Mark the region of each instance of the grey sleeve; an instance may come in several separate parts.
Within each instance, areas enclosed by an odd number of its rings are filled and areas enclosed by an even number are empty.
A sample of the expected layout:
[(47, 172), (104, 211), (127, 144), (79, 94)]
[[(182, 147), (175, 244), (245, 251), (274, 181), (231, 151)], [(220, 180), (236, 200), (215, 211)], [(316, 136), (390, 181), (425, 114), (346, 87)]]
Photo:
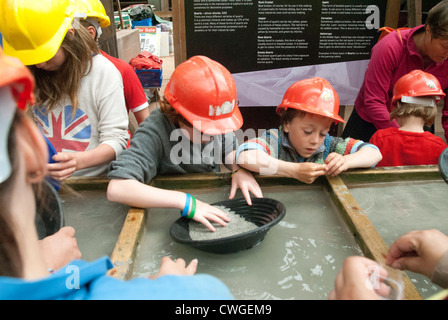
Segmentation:
[(146, 184), (150, 182), (157, 174), (159, 169), (159, 165), (161, 161), (160, 157), (163, 153), (163, 146), (157, 128), (151, 125), (144, 125), (139, 128), (132, 139), (130, 148), (123, 151), (119, 158), (110, 163), (108, 177), (110, 179), (133, 179)]

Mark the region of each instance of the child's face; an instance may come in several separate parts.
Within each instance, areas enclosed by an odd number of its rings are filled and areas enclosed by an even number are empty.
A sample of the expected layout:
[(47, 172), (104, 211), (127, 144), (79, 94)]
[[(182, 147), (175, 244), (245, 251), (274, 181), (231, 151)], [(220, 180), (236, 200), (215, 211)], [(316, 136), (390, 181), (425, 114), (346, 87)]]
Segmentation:
[(63, 49), (61, 48), (60, 47), (54, 57), (47, 61), (36, 65), (37, 68), (40, 68), (47, 71), (56, 71), (60, 69), (61, 67), (65, 62), (65, 54)]
[(182, 123), (179, 123), (180, 128), (186, 130), (188, 133), (189, 138), (193, 143), (198, 144), (202, 144), (210, 142), (212, 138), (212, 136), (201, 132), (195, 128), (191, 126), (188, 126), (181, 122)]
[(425, 42), (424, 44), (426, 48), (426, 55), (432, 60), (437, 63), (441, 62), (447, 59), (448, 57), (448, 40), (445, 38), (433, 38), (430, 30), (428, 26), (426, 29), (426, 33)]
[(322, 144), (329, 130), (333, 120), (329, 118), (307, 113), (303, 118), (298, 117), (294, 117), (291, 122), (284, 125), (284, 132), (288, 133), (289, 142), (299, 155), (305, 158), (309, 158)]

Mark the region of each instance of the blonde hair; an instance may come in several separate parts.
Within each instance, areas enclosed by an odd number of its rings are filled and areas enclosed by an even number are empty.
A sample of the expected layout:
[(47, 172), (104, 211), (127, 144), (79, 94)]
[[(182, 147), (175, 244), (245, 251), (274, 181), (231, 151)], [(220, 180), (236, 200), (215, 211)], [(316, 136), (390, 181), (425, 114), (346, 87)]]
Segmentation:
[(390, 114), (390, 120), (401, 118), (405, 118), (411, 116), (418, 117), (422, 118), (427, 126), (431, 126), (434, 124), (437, 113), (437, 106), (427, 106), (416, 104), (409, 103), (397, 102), (397, 106)]
[(439, 38), (448, 39), (448, 0), (445, 0), (440, 2), (432, 8), (430, 10), (428, 13), (427, 19), (425, 23), (426, 26), (429, 26), (433, 38)]
[(58, 71), (48, 71), (32, 66), (30, 68), (36, 80), (36, 106), (40, 107), (45, 102), (48, 113), (55, 108), (60, 100), (67, 94), (70, 98), (72, 103), (73, 113), (75, 113), (78, 107), (78, 101), (77, 92), (80, 87), (81, 79), (90, 72), (92, 64), (92, 55), (99, 53), (97, 46), (90, 34), (85, 28), (81, 27), (82, 28), (74, 29), (74, 33), (68, 31), (60, 47), (65, 52), (65, 62)]
[(177, 126), (181, 123), (185, 124), (187, 126), (192, 127), (192, 124), (191, 124), (179, 113), (170, 105), (166, 98), (164, 96), (160, 102), (160, 109), (163, 114), (176, 126)]

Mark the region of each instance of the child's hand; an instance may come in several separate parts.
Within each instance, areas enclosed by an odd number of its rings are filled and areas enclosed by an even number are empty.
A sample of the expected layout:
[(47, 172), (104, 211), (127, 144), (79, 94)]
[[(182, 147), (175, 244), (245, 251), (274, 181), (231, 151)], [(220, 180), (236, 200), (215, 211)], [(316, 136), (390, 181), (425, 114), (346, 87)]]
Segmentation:
[(294, 163), (293, 165), (295, 166), (293, 174), (293, 178), (309, 184), (313, 183), (317, 177), (327, 174), (326, 173), (326, 165), (322, 164), (318, 164), (309, 162), (304, 162), (306, 163)]
[(387, 271), (376, 262), (367, 258), (358, 256), (353, 256), (345, 259), (343, 267), (336, 276), (334, 290), (330, 291), (329, 298), (331, 300), (375, 300), (380, 299), (380, 296), (387, 296), (389, 288), (381, 281), (380, 281), (374, 285), (367, 285), (371, 280), (372, 273), (377, 272), (374, 275), (375, 279), (380, 280), (380, 277), (387, 277)]
[(250, 194), (251, 193), (258, 198), (262, 198), (263, 196), (261, 189), (259, 185), (251, 173), (243, 169), (239, 169), (233, 174), (232, 179), (232, 184), (229, 199), (233, 199), (235, 195), (238, 188), (240, 188), (248, 204), (252, 205)]
[(335, 176), (342, 172), (347, 170), (349, 167), (345, 157), (337, 153), (332, 152), (328, 155), (325, 161), (326, 167), (326, 174), (333, 176)]
[(66, 153), (62, 152), (57, 154), (53, 156), (53, 160), (57, 162), (55, 163), (48, 164), (48, 172), (49, 176), (58, 181), (62, 181), (68, 178), (70, 178), (77, 168), (78, 162), (76, 157), (76, 153)]
[(161, 266), (158, 273), (153, 276), (149, 276), (150, 279), (155, 279), (162, 276), (167, 275), (194, 275), (196, 271), (197, 267), (198, 261), (197, 259), (192, 260), (188, 266), (186, 266), (186, 262), (180, 258), (175, 261), (168, 257), (163, 257), (161, 261)]
[(57, 270), (68, 264), (70, 262), (81, 258), (81, 252), (78, 246), (77, 241), (75, 237), (75, 230), (71, 227), (68, 226), (61, 228), (58, 232), (39, 241), (39, 245), (46, 264), (49, 269)]
[(200, 222), (212, 231), (216, 231), (216, 230), (209, 220), (216, 222), (222, 225), (222, 226), (226, 226), (226, 222), (230, 221), (229, 217), (221, 210), (215, 207), (203, 202), (196, 199), (196, 210), (194, 215), (193, 220)]

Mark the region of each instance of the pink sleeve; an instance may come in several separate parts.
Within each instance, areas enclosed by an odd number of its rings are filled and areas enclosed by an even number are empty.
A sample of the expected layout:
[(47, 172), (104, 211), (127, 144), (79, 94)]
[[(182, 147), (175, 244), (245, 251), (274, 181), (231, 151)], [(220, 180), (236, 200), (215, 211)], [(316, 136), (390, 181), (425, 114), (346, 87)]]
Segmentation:
[(364, 102), (362, 106), (358, 106), (357, 111), (361, 110), (360, 114), (374, 124), (377, 129), (382, 129), (390, 127), (399, 127), (395, 120), (392, 124), (389, 119), (389, 110), (387, 105), (389, 98), (389, 90), (397, 67), (399, 63), (399, 58), (402, 54), (402, 44), (398, 38), (392, 37), (386, 37), (373, 48), (368, 68), (365, 75), (364, 84)]

